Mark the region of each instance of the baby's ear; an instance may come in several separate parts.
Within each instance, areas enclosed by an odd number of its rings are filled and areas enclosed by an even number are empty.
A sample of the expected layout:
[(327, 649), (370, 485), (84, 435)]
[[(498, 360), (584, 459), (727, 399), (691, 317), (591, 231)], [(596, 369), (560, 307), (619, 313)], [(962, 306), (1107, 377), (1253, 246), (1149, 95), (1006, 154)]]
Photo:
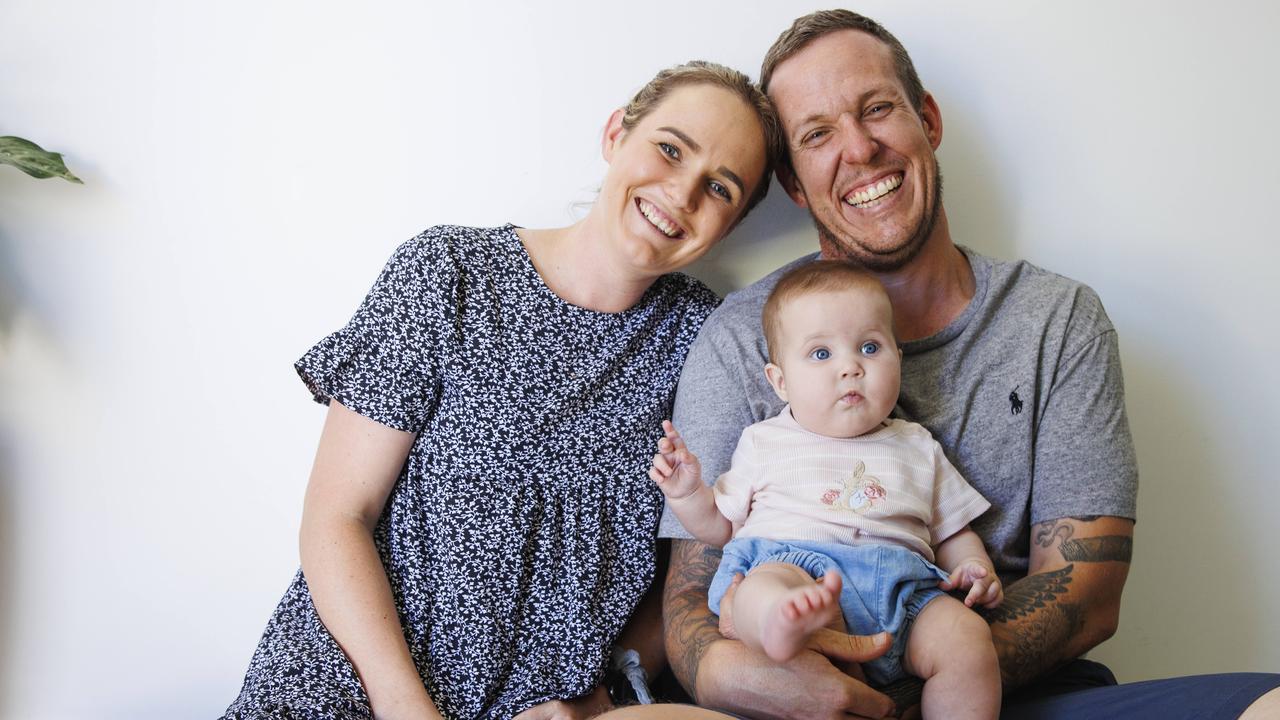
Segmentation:
[(765, 367), (765, 371), (766, 377), (777, 396), (784, 402), (788, 402), (785, 386), (785, 382), (782, 369), (778, 366), (772, 363), (768, 363)]

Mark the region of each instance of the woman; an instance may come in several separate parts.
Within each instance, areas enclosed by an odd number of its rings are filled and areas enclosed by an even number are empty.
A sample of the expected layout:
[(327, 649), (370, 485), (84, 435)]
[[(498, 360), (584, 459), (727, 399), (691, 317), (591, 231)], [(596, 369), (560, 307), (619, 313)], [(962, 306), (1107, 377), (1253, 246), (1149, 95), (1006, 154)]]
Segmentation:
[(770, 104), (740, 72), (697, 62), (664, 71), (608, 119), (601, 146), (609, 169), (597, 200), (584, 220), (558, 229), (436, 227), (399, 247), (351, 322), (307, 353), (295, 366), (314, 394), (329, 410), (306, 495), (300, 541), (302, 568), (268, 626), (228, 718), (573, 717), (609, 707), (600, 683), (611, 646), (654, 577), (653, 539), (662, 499), (644, 475), (688, 347), (718, 299), (696, 280), (671, 272), (696, 260), (763, 198), (780, 139)]

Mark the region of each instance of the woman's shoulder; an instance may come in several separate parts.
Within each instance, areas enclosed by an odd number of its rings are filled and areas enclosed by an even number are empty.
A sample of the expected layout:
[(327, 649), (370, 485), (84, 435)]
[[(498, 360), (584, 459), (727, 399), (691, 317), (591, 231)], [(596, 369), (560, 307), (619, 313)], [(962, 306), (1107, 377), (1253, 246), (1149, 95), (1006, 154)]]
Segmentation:
[(678, 306), (693, 315), (699, 316), (701, 322), (721, 303), (721, 297), (701, 281), (696, 278), (681, 272), (673, 272), (662, 276), (655, 284), (656, 289), (667, 303)]
[(485, 228), (454, 225), (434, 225), (402, 242), (394, 251), (388, 263), (388, 269), (404, 274), (433, 277), (437, 283), (451, 275), (466, 274), (482, 268), (490, 269), (496, 264), (513, 262), (512, 244), (518, 242), (510, 225)]
[(401, 244), (398, 252), (411, 255), (416, 254), (441, 254), (459, 259), (464, 255), (460, 250), (471, 252), (487, 246), (509, 244), (512, 233), (511, 225), (484, 228), (455, 225), (436, 225), (427, 228)]

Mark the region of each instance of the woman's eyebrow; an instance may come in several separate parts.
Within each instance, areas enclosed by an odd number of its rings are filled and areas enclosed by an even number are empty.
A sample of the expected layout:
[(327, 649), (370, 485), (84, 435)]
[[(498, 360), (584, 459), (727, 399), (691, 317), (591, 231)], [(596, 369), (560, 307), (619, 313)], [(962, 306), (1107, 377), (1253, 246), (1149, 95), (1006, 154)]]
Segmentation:
[(745, 194), (745, 185), (738, 175), (724, 166), (720, 166), (717, 170), (717, 172), (721, 173), (736, 185), (741, 193)]
[(698, 152), (702, 149), (700, 145), (685, 133), (677, 128), (668, 126), (659, 127), (658, 130), (668, 132), (676, 136), (692, 149), (693, 151)]

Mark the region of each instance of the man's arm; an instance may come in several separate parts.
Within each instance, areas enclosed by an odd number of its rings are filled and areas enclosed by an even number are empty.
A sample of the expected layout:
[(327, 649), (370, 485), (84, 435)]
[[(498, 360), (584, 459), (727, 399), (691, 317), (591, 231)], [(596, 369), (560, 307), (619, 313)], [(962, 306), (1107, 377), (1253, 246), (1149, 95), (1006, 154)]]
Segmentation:
[(679, 681), (701, 706), (725, 709), (755, 717), (782, 718), (847, 718), (849, 712), (856, 716), (882, 717), (894, 709), (893, 701), (836, 668), (828, 657), (854, 663), (874, 659), (887, 650), (891, 641), (887, 634), (861, 638), (832, 631), (819, 631), (810, 647), (785, 664), (775, 663), (762, 654), (752, 652), (741, 643), (723, 638), (718, 631), (718, 622), (707, 606), (707, 588), (719, 564), (721, 552), (694, 540), (673, 540), (671, 562), (664, 593), (664, 616), (667, 656)]
[(1057, 519), (1032, 526), (1029, 575), (1007, 586), (1003, 605), (987, 613), (999, 659), (1006, 693), (1077, 657), (1111, 637), (1117, 628), (1122, 590), (1130, 567), (1134, 522), (1128, 519), (1106, 516)]

